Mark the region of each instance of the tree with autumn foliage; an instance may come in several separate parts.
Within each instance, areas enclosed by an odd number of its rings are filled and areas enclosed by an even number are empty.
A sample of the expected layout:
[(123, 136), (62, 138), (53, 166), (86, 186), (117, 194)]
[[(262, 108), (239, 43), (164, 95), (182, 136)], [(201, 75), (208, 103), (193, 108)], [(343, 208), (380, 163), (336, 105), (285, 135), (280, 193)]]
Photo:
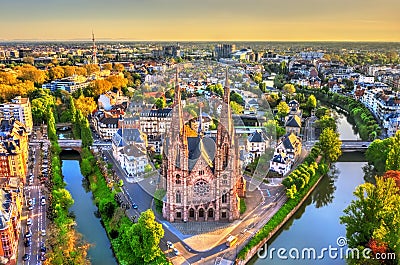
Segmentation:
[(80, 110), (85, 118), (95, 110), (97, 109), (97, 105), (93, 98), (92, 97), (88, 97), (80, 96), (79, 98), (74, 101), (76, 110)]
[(400, 171), (390, 170), (386, 172), (383, 176), (384, 179), (390, 178), (394, 180), (395, 181), (398, 188), (400, 189)]

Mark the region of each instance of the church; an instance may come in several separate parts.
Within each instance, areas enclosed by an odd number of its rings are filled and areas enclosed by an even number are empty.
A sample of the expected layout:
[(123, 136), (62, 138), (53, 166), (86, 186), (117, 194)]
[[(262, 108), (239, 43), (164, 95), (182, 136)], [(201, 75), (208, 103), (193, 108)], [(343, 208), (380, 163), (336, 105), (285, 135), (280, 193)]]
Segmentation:
[(200, 222), (211, 221), (232, 222), (240, 217), (240, 202), (239, 197), (245, 197), (246, 189), (246, 184), (240, 170), (238, 142), (235, 135), (230, 106), (230, 92), (227, 74), (225, 84), (220, 118), (217, 128), (217, 133), (215, 137), (204, 136), (201, 123), (201, 118), (199, 119), (198, 134), (194, 136), (188, 134), (185, 124), (181, 99), (181, 90), (178, 80), (178, 72), (176, 76), (175, 93), (170, 130), (166, 136), (162, 168), (163, 185), (166, 192), (163, 202), (163, 217), (170, 222)]

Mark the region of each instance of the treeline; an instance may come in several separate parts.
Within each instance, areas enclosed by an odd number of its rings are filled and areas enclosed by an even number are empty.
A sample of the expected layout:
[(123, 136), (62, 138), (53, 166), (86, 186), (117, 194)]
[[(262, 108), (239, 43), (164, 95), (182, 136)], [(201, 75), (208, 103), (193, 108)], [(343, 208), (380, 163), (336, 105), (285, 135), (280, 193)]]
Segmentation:
[(137, 223), (133, 223), (125, 214), (125, 210), (118, 205), (114, 199), (119, 187), (109, 188), (95, 158), (88, 148), (83, 148), (81, 168), (82, 174), (89, 179), (90, 184), (90, 188), (92, 192), (104, 226), (109, 237), (115, 254), (119, 264), (169, 264), (159, 247), (160, 240), (164, 235), (164, 231), (161, 224), (156, 223), (154, 213), (150, 210), (143, 212), (138, 219)]
[(361, 102), (349, 97), (339, 94), (330, 92), (326, 93), (318, 89), (305, 89), (303, 88), (298, 90), (303, 93), (316, 95), (317, 99), (319, 100), (342, 109), (349, 113), (350, 118), (354, 121), (356, 128), (359, 133), (362, 140), (373, 140), (377, 138), (381, 133), (381, 129), (379, 125), (374, 117), (367, 107), (364, 106)]
[(373, 165), (378, 174), (382, 174), (386, 171), (393, 170), (400, 170), (400, 131), (396, 131), (398, 132), (393, 137), (387, 138), (383, 140), (377, 139), (372, 142), (369, 146), (366, 152), (365, 156), (368, 162)]
[(49, 200), (49, 206), (47, 214), (48, 217), (51, 222), (48, 229), (48, 240), (46, 241), (50, 246), (51, 251), (48, 253), (47, 260), (48, 264), (60, 265), (65, 264), (90, 264), (90, 262), (87, 258), (87, 250), (90, 246), (83, 241), (82, 237), (73, 227), (75, 223), (73, 216), (69, 213), (69, 208), (73, 205), (74, 201), (69, 191), (65, 189), (66, 184), (63, 179), (61, 168), (61, 163), (59, 155), (62, 149), (58, 146), (54, 116), (52, 111), (49, 111), (48, 115), (48, 135), (51, 142), (51, 169), (52, 175), (50, 183), (51, 193)]

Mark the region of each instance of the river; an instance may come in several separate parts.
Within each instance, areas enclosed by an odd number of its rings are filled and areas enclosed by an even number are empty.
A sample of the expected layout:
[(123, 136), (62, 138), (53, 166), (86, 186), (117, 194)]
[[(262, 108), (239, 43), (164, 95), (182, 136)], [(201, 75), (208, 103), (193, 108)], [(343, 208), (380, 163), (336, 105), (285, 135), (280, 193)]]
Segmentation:
[(88, 256), (93, 265), (110, 265), (117, 264), (112, 251), (110, 242), (102, 225), (99, 218), (95, 216), (97, 208), (93, 200), (92, 194), (89, 188), (89, 183), (81, 174), (79, 163), (79, 156), (62, 156), (62, 171), (64, 178), (64, 180), (67, 184), (66, 189), (71, 193), (74, 203), (70, 209), (75, 215), (76, 227), (77, 231), (83, 235), (83, 237), (91, 246), (88, 251)]
[[(346, 235), (346, 231), (345, 226), (339, 223), (339, 217), (343, 215), (343, 211), (350, 203), (355, 198), (353, 192), (358, 185), (364, 183), (364, 174), (362, 168), (367, 162), (336, 162), (332, 170), (329, 175), (324, 177), (308, 199), (299, 210), (269, 242), (268, 250), (283, 248), (287, 250), (286, 255), (288, 259), (278, 258), (277, 251), (265, 258), (259, 258), (255, 257), (248, 263), (257, 265), (266, 264), (300, 264), (304, 265), (321, 264), (327, 265), (346, 264), (345, 258), (340, 258), (340, 248), (344, 252), (346, 247), (339, 247), (337, 243), (337, 239)], [(359, 139), (357, 134), (353, 130), (352, 125), (347, 121), (345, 116), (338, 113), (338, 130), (342, 139), (349, 140)], [(301, 253), (306, 248), (315, 248), (317, 259), (301, 259)], [(335, 253), (339, 254), (338, 258), (330, 258), (329, 252), (325, 252), (321, 255), (321, 249), (330, 247), (339, 249)], [(350, 153), (346, 155), (346, 161), (358, 161), (363, 160), (360, 153)], [(291, 248), (296, 248), (300, 252), (299, 259), (290, 258), (289, 253)], [(320, 260), (317, 256), (323, 256)]]

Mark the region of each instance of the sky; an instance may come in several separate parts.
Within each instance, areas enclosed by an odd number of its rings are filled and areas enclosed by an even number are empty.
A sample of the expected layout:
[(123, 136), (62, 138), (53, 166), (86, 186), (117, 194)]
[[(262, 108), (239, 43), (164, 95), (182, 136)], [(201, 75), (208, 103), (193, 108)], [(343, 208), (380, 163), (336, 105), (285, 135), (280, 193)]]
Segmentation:
[(237, 0), (73, 0), (0, 0), (0, 40), (89, 40), (93, 29), (97, 39), (109, 40), (192, 41), (354, 41), (400, 41), (400, 0)]

